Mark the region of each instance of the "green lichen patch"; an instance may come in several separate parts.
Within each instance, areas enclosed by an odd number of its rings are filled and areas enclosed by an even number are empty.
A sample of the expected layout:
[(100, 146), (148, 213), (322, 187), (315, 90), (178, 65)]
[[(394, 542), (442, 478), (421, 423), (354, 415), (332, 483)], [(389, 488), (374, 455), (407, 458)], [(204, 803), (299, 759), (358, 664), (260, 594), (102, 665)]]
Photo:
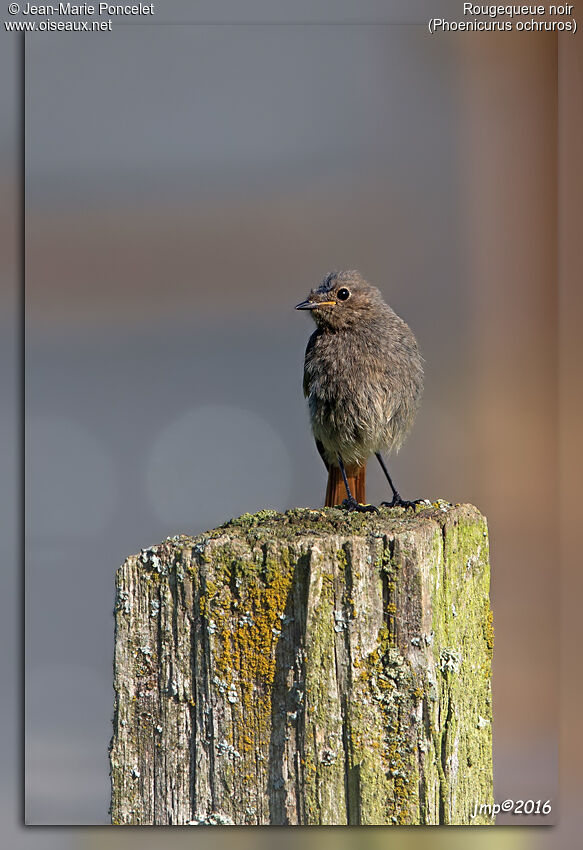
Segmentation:
[(471, 795), (489, 803), (492, 798), (491, 760), (491, 666), (493, 646), (493, 624), (489, 598), (489, 561), (486, 521), (479, 516), (471, 524), (454, 514), (442, 524), (441, 538), (436, 538), (430, 585), (433, 617), (434, 653), (437, 662), (436, 683), (438, 698), (434, 706), (434, 742), (440, 769), (440, 789), (441, 795), (440, 818), (443, 823), (457, 823), (466, 816)]
[(409, 662), (398, 650), (388, 628), (384, 625), (379, 632), (377, 646), (360, 664), (356, 688), (357, 697), (352, 706), (353, 743), (352, 762), (358, 766), (361, 779), (360, 822), (364, 824), (407, 824), (417, 822), (419, 805), (417, 756), (416, 751), (417, 732), (416, 725), (412, 720), (416, 715), (422, 692), (417, 675)]

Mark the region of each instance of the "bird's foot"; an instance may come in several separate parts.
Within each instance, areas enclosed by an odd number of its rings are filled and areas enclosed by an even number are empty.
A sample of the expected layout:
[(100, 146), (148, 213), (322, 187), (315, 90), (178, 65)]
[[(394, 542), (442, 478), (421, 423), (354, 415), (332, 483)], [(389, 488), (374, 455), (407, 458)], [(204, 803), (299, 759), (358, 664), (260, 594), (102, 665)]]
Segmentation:
[(371, 504), (362, 504), (357, 501), (354, 497), (343, 500), (341, 507), (348, 511), (379, 513), (379, 511), (377, 507)]
[(392, 501), (390, 502), (385, 501), (381, 502), (381, 506), (385, 506), (390, 508), (397, 507), (410, 508), (414, 508), (418, 504), (426, 502), (424, 499), (408, 500), (404, 500), (397, 491), (393, 497)]

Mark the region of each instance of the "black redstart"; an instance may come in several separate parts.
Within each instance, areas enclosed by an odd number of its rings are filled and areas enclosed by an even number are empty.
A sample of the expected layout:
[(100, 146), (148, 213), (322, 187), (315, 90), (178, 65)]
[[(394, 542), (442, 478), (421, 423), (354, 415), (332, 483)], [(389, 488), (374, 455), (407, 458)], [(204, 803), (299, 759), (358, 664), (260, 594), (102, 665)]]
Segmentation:
[(308, 342), (305, 355), (303, 386), (308, 401), (312, 429), (318, 450), (328, 470), (328, 481), (325, 506), (340, 504), (348, 510), (377, 511), (374, 506), (364, 504), (366, 460), (375, 453), (391, 488), (393, 497), (388, 505), (409, 507), (416, 503), (403, 500), (394, 485), (381, 454), (382, 450), (398, 450), (411, 426), (420, 402), (423, 384), (422, 361), (414, 335), (406, 323), (384, 302), (379, 290), (365, 281), (357, 270), (329, 273), (318, 288), (312, 290), (307, 299), (296, 306), (297, 310), (310, 310), (317, 327)]

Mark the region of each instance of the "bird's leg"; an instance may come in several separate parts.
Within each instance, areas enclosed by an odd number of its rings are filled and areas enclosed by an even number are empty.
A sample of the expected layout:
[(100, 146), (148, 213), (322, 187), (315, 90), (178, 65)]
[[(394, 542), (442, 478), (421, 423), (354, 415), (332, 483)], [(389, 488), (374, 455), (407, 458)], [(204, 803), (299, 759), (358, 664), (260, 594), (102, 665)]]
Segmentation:
[(402, 499), (402, 498), (395, 487), (393, 483), (390, 475), (380, 452), (376, 452), (376, 456), (387, 479), (393, 494), (393, 498), (391, 502), (382, 501), (381, 505), (389, 507), (399, 506), (404, 508), (413, 507), (424, 500), (420, 499), (412, 501)]
[(342, 502), (342, 507), (347, 510), (351, 511), (366, 512), (379, 512), (375, 505), (365, 505), (361, 504), (355, 499), (350, 490), (346, 473), (341, 456), (337, 455), (339, 465), (347, 494), (347, 499)]

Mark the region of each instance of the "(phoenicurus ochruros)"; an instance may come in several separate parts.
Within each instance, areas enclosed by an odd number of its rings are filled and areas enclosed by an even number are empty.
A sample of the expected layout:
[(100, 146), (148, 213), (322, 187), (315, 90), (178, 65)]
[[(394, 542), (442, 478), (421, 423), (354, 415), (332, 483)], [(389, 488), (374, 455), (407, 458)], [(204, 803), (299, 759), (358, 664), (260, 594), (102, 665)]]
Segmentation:
[(349, 510), (376, 511), (374, 506), (365, 504), (365, 477), (367, 460), (373, 453), (377, 458), (392, 490), (392, 501), (383, 505), (410, 507), (416, 503), (402, 499), (393, 483), (381, 454), (385, 450), (398, 450), (411, 427), (420, 402), (423, 385), (422, 361), (414, 335), (410, 328), (384, 301), (379, 290), (365, 281), (357, 270), (329, 273), (318, 288), (312, 290), (307, 299), (296, 306), (297, 310), (309, 310), (317, 325), (308, 342), (305, 355), (303, 386), (308, 402), (312, 429), (318, 450), (328, 470), (328, 481), (325, 506), (340, 505)]

